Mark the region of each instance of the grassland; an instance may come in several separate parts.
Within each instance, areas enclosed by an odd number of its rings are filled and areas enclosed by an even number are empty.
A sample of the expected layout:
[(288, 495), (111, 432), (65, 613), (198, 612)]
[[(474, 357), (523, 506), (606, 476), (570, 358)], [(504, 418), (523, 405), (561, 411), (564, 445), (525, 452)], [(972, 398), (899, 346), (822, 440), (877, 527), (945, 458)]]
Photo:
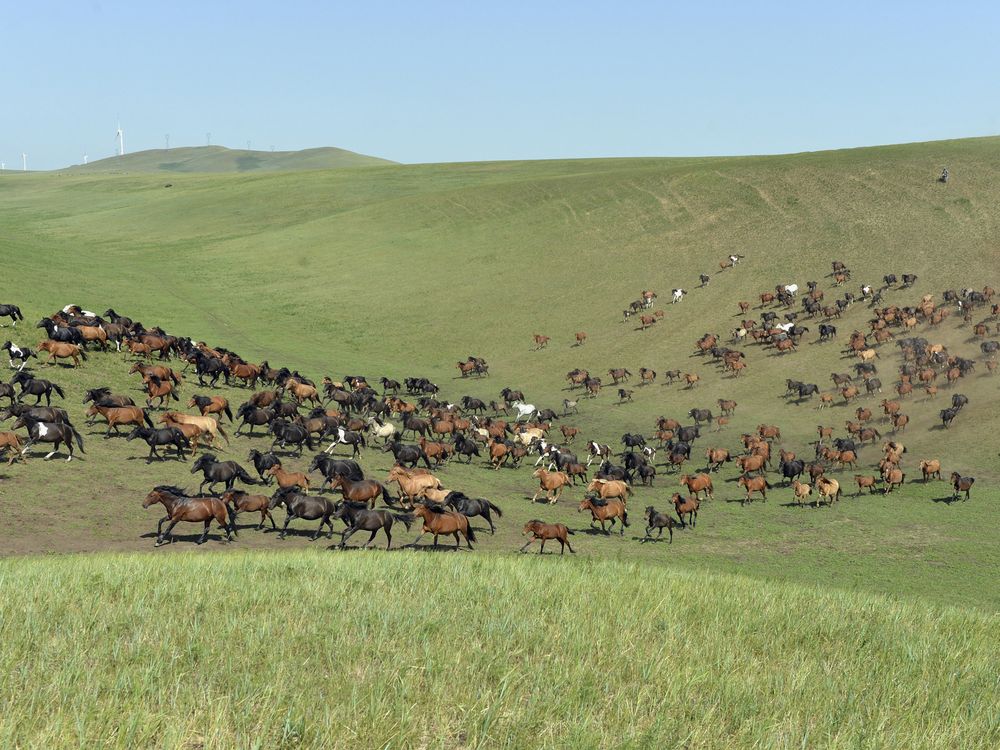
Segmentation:
[[(661, 473), (654, 488), (639, 488), (624, 539), (589, 532), (574, 489), (556, 506), (532, 505), (530, 471), (451, 465), (439, 473), (447, 486), (490, 498), (505, 511), (496, 537), (481, 532), (476, 554), (338, 554), (303, 538), (311, 523), (283, 542), (248, 527), (231, 547), (215, 540), (189, 555), (191, 536), (152, 555), (13, 559), (0, 564), (5, 593), (18, 589), (28, 625), (2, 656), (59, 678), (0, 695), (12, 707), (0, 736), (58, 746), (107, 737), (114, 706), (126, 706), (118, 744), (206, 745), (345, 744), (388, 715), (384, 738), (360, 737), (362, 745), (734, 746), (991, 746), (996, 742), (996, 680), (988, 658), (1000, 595), (1000, 544), (995, 519), (997, 384), (983, 367), (955, 387), (972, 401), (950, 431), (938, 430), (936, 416), (951, 394), (907, 400), (907, 486), (894, 495), (846, 498), (829, 510), (792, 507), (789, 489), (776, 489), (767, 503), (741, 507), (733, 468), (724, 470), (695, 530), (679, 532), (673, 545), (640, 543), (644, 505), (665, 506), (677, 478)], [(740, 321), (735, 303), (784, 283), (818, 280), (828, 300), (888, 273), (918, 273), (914, 289), (888, 291), (887, 302), (904, 305), (946, 288), (996, 286), (1000, 138), (764, 158), (619, 160), (399, 166), (260, 174), (177, 174), (167, 190), (161, 175), (58, 173), (0, 178), (1, 302), (20, 303), (30, 321), (72, 302), (100, 311), (106, 308), (311, 375), (430, 376), (448, 397), (494, 397), (503, 385), (522, 388), (533, 403), (558, 408), (566, 395), (564, 372), (579, 366), (603, 375), (611, 366), (698, 371), (702, 385), (637, 387), (634, 402), (619, 405), (610, 388), (566, 419), (588, 437), (615, 444), (624, 431), (650, 433), (654, 419), (732, 398), (740, 404), (730, 426), (699, 441), (692, 467), (708, 445), (736, 448), (739, 434), (765, 421), (782, 425), (784, 447), (810, 456), (817, 423), (842, 428), (854, 408), (792, 404), (782, 397), (786, 376), (822, 384), (851, 365), (838, 344), (815, 344), (817, 320), (799, 352), (784, 357), (747, 345), (748, 375), (735, 381), (692, 353), (693, 341), (709, 329), (725, 335)], [(31, 462), (2, 469), (0, 552), (7, 554), (151, 550), (155, 512), (142, 512), (139, 502), (153, 483), (194, 484), (183, 462), (144, 463), (144, 444), (100, 440), (94, 430), (79, 464)], [(118, 354), (95, 354), (78, 372), (52, 368), (76, 417), (84, 389), (102, 384), (139, 395)], [(569, 524), (580, 553), (558, 561), (507, 557), (521, 544), (520, 525), (532, 516)], [(621, 322), (620, 310), (643, 289), (691, 291), (649, 332)], [(950, 504), (947, 484), (912, 482), (924, 456), (978, 478), (972, 502)], [(481, 630), (514, 635), (498, 661), (475, 641), (458, 666), (413, 637), (459, 643)], [(199, 624), (190, 654), (170, 641), (116, 663), (129, 632), (152, 648), (152, 614), (169, 618), (163, 634)], [(954, 316), (939, 328), (917, 330), (957, 354), (980, 358), (970, 327)], [(30, 644), (56, 644), (49, 629), (76, 633), (82, 619), (117, 638), (89, 638), (26, 659)], [(120, 699), (68, 701), (77, 664), (91, 655), (98, 672), (91, 688)], [(460, 380), (453, 364), (473, 353), (489, 359), (490, 378)], [(400, 646), (386, 662), (345, 656), (358, 641), (366, 658), (383, 639)], [(838, 324), (842, 335), (865, 327), (871, 311), (856, 304)], [(837, 290), (828, 274), (834, 258), (853, 268), (852, 286)], [(294, 696), (321, 691), (323, 718), (310, 720)], [(889, 387), (898, 357), (892, 344), (881, 348), (880, 372)], [(223, 456), (240, 459), (269, 440), (239, 438)], [(161, 685), (177, 696), (152, 713), (138, 707), (138, 695), (153, 701)], [(288, 623), (328, 638), (309, 655)], [(371, 450), (361, 460), (367, 472), (384, 475), (390, 461)], [(748, 256), (739, 268), (718, 273), (718, 262), (734, 250)], [(203, 721), (193, 702), (204, 697), (225, 709)], [(552, 336), (548, 349), (531, 351), (532, 332)], [(14, 341), (35, 344), (38, 332), (18, 327)], [(942, 163), (954, 176), (946, 187), (932, 181)], [(878, 449), (865, 448), (862, 471), (870, 474)], [(527, 592), (529, 585), (556, 594), (555, 604)], [(188, 378), (180, 395), (208, 392)], [(204, 677), (177, 661), (204, 661)], [(599, 634), (601, 647), (584, 646), (583, 634)], [(580, 329), (590, 335), (584, 347), (570, 345)], [(65, 706), (45, 720), (37, 706)], [(713, 277), (707, 288), (694, 288), (702, 271)], [(237, 404), (246, 391), (219, 390)], [(286, 463), (304, 470), (309, 456)]]
[(5, 675), (0, 716), (0, 744), (10, 747), (525, 747), (834, 747), (991, 748), (998, 741), (996, 665), (986, 657), (999, 647), (995, 618), (981, 613), (895, 602), (874, 596), (764, 583), (750, 588), (740, 577), (666, 571), (612, 562), (373, 553), (338, 556), (300, 553), (276, 555), (174, 556), (168, 565), (154, 556), (116, 555), (0, 561), (0, 667)]

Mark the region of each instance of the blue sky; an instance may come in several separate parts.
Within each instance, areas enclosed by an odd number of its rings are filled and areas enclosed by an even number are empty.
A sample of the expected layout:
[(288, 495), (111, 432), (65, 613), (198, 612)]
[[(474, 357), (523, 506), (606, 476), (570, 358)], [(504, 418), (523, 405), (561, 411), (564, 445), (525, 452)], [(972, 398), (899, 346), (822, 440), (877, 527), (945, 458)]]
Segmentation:
[(2, 5), (0, 21), (5, 63), (1, 75), (0, 160), (19, 167), (22, 151), (29, 154), (29, 168), (53, 168), (112, 155), (117, 117), (122, 119), (128, 151), (163, 147), (167, 133), (172, 146), (214, 144), (277, 150), (333, 145), (407, 162), (607, 156), (773, 153), (1000, 133), (1000, 3), (564, 2), (277, 2), (33, 0)]

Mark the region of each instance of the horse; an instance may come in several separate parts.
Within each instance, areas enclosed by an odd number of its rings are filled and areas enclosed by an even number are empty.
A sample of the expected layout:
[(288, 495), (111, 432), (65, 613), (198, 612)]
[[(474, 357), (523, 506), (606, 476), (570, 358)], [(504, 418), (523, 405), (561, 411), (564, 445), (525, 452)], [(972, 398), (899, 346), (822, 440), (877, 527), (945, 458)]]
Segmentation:
[(541, 540), (541, 547), (538, 554), (543, 554), (545, 542), (550, 539), (556, 539), (561, 545), (560, 555), (564, 554), (566, 548), (575, 555), (567, 536), (575, 533), (563, 524), (551, 524), (535, 519), (526, 523), (523, 528), (523, 535), (531, 535), (527, 542), (518, 551), (523, 553), (531, 543), (537, 540)]
[(301, 456), (304, 443), (310, 450), (314, 449), (311, 434), (303, 425), (291, 422), (281, 418), (277, 418), (270, 423), (269, 430), (275, 436), (270, 447), (271, 451), (280, 443), (280, 448), (285, 448), (289, 443), (295, 446), (297, 455)]
[(601, 524), (601, 530), (606, 534), (610, 534), (604, 523), (610, 519), (611, 530), (613, 530), (616, 521), (621, 520), (620, 534), (624, 535), (625, 528), (629, 525), (627, 518), (627, 511), (624, 501), (617, 499), (612, 499), (601, 502), (595, 496), (588, 494), (581, 501), (578, 507), (578, 513), (588, 509), (592, 515), (591, 527), (598, 520)]
[(644, 518), (647, 520), (646, 535), (641, 541), (644, 543), (653, 540), (651, 533), (654, 528), (658, 530), (658, 534), (657, 539), (662, 538), (662, 533), (664, 528), (668, 529), (669, 535), (669, 539), (668, 543), (672, 544), (673, 536), (673, 530), (678, 524), (669, 514), (657, 512), (653, 506), (647, 506), (644, 513)]
[(549, 336), (538, 334), (533, 334), (533, 339), (535, 346), (535, 350), (539, 350), (543, 348), (547, 345), (550, 340)]
[(107, 420), (106, 440), (112, 436), (112, 429), (115, 435), (120, 435), (118, 427), (122, 425), (140, 426), (145, 423), (150, 429), (154, 426), (145, 409), (133, 406), (118, 407), (114, 406), (105, 406), (98, 404), (94, 404), (87, 410), (87, 416), (92, 418), (99, 413)]
[(364, 433), (346, 430), (342, 427), (338, 427), (336, 437), (325, 450), (324, 452), (328, 454), (332, 454), (336, 446), (340, 444), (350, 445), (352, 451), (352, 458), (360, 457), (361, 447), (368, 447), (363, 434)]
[(706, 499), (714, 498), (713, 493), (713, 485), (711, 477), (707, 474), (703, 473), (699, 473), (692, 476), (686, 474), (681, 476), (679, 480), (680, 484), (688, 488), (688, 491), (697, 497), (699, 493), (704, 492)]
[(771, 487), (764, 476), (752, 476), (744, 474), (739, 477), (738, 482), (739, 486), (745, 487), (746, 492), (746, 496), (744, 500), (741, 504), (752, 503), (752, 493), (756, 492), (762, 495), (762, 502), (766, 502), (766, 490)]
[(515, 418), (515, 422), (530, 419), (531, 416), (537, 412), (536, 407), (532, 404), (527, 404), (521, 401), (515, 401), (511, 403), (511, 405), (517, 413)]
[(397, 430), (394, 424), (390, 422), (382, 422), (377, 416), (370, 416), (367, 421), (367, 426), (369, 431), (372, 436), (382, 438), (383, 445), (387, 444), (391, 438), (395, 436)]
[(400, 489), (400, 500), (405, 497), (412, 505), (416, 499), (423, 498), (428, 488), (441, 489), (441, 484), (438, 478), (430, 474), (413, 474), (398, 465), (392, 467), (389, 472), (386, 481), (388, 483), (396, 482)]
[(187, 404), (188, 408), (192, 408), (197, 407), (202, 416), (206, 416), (210, 414), (224, 414), (229, 418), (230, 422), (234, 421), (232, 413), (227, 399), (221, 396), (215, 396), (193, 395)]
[(172, 398), (175, 402), (180, 400), (174, 391), (174, 383), (169, 380), (164, 381), (155, 375), (147, 375), (142, 378), (147, 390), (147, 397), (146, 401), (147, 407), (152, 408), (152, 401), (154, 398), (159, 400), (158, 406), (161, 407)]
[(20, 392), (18, 396), (18, 401), (22, 401), (26, 395), (36, 396), (36, 405), (40, 404), (41, 399), (44, 395), (47, 406), (51, 404), (51, 396), (54, 391), (61, 398), (65, 399), (65, 394), (59, 385), (47, 380), (33, 377), (22, 371), (20, 371), (12, 377), (11, 383), (17, 383), (20, 387)]
[(571, 485), (571, 478), (564, 472), (560, 471), (550, 472), (543, 468), (539, 468), (534, 471), (532, 476), (539, 479), (540, 488), (533, 496), (531, 500), (535, 502), (539, 494), (544, 491), (550, 504), (556, 504), (565, 487)]
[(232, 489), (237, 479), (247, 484), (252, 485), (256, 483), (243, 467), (235, 461), (220, 462), (213, 455), (204, 454), (195, 461), (189, 473), (195, 474), (200, 470), (203, 474), (204, 478), (199, 487), (199, 492), (203, 490), (205, 483), (209, 485), (208, 489), (211, 494), (216, 484), (224, 483), (226, 491)]
[(395, 459), (396, 464), (402, 466), (409, 465), (412, 469), (422, 459), (429, 470), (431, 466), (429, 459), (424, 451), (417, 446), (400, 443), (402, 442), (395, 438), (381, 449), (384, 452), (391, 452)]
[(423, 527), (421, 533), (410, 546), (416, 547), (421, 538), (427, 533), (432, 533), (434, 538), (433, 546), (437, 548), (439, 535), (455, 535), (455, 550), (460, 549), (460, 534), (465, 537), (468, 549), (473, 549), (472, 542), (477, 541), (469, 520), (465, 515), (452, 510), (446, 510), (440, 506), (435, 507), (424, 504), (417, 504), (413, 511), (416, 516), (423, 519)]
[(451, 491), (445, 498), (444, 505), (453, 508), (469, 518), (476, 517), (483, 517), (490, 526), (491, 535), (495, 534), (495, 527), (491, 515), (491, 511), (501, 518), (503, 514), (501, 508), (485, 498), (473, 499), (458, 491)]
[(75, 438), (81, 453), (85, 452), (81, 435), (71, 424), (34, 420), (26, 414), (22, 414), (14, 424), (13, 429), (20, 427), (26, 427), (28, 431), (28, 438), (20, 452), (23, 457), (35, 443), (42, 442), (53, 443), (53, 449), (44, 457), (46, 461), (58, 451), (60, 444), (65, 444), (68, 452), (67, 462), (73, 459), (73, 447), (72, 440)]
[(268, 509), (272, 510), (281, 504), (285, 505), (287, 513), (283, 526), (278, 538), (283, 540), (287, 533), (288, 526), (293, 517), (305, 520), (319, 520), (320, 524), (312, 536), (310, 541), (316, 541), (325, 525), (329, 527), (328, 538), (332, 538), (334, 530), (332, 519), (337, 507), (326, 498), (301, 494), (293, 488), (277, 489), (269, 500)]
[(253, 429), (255, 426), (268, 425), (276, 417), (274, 410), (269, 408), (258, 408), (247, 401), (238, 408), (236, 416), (241, 419), (241, 423), (235, 432), (235, 435), (240, 435), (244, 427), (249, 425), (250, 429), (247, 434), (251, 437), (253, 436)]
[[(16, 322), (25, 320), (18, 305), (8, 304), (0, 304), (0, 318), (5, 317), (11, 318), (11, 324), (12, 328), (16, 327)], [(4, 327), (2, 324), (0, 327)]]
[(229, 510), (231, 522), (234, 530), (236, 529), (236, 520), (239, 512), (259, 512), (261, 516), (260, 522), (256, 528), (259, 530), (263, 529), (265, 520), (270, 520), (273, 530), (278, 529), (268, 506), (270, 497), (263, 495), (251, 495), (242, 490), (233, 488), (223, 492), (221, 499), (226, 505)]
[(165, 459), (156, 450), (157, 446), (168, 445), (174, 445), (179, 459), (186, 460), (184, 449), (190, 447), (190, 443), (178, 427), (152, 428), (137, 425), (126, 438), (127, 442), (139, 438), (145, 441), (150, 448), (150, 452), (146, 460), (148, 464), (154, 457), (161, 461)]
[[(224, 502), (216, 497), (190, 497), (177, 487), (161, 485), (154, 488), (143, 501), (144, 510), (159, 502), (166, 509), (167, 515), (159, 521), (155, 546), (162, 546), (165, 538), (172, 543), (172, 531), (178, 522), (204, 522), (204, 531), (196, 543), (200, 545), (206, 541), (212, 519), (226, 532), (227, 541), (231, 541), (235, 530), (234, 517)], [(162, 524), (169, 519), (170, 523), (166, 530), (162, 532)]]
[(290, 472), (286, 471), (279, 465), (274, 465), (267, 470), (268, 475), (275, 478), (279, 488), (298, 487), (308, 492), (310, 488), (308, 476), (300, 472)]
[(366, 549), (374, 540), (380, 528), (385, 532), (387, 539), (386, 550), (390, 549), (392, 540), (391, 529), (395, 520), (403, 523), (409, 531), (415, 519), (412, 514), (399, 514), (384, 510), (373, 510), (368, 508), (366, 503), (355, 503), (345, 500), (337, 505), (332, 518), (341, 520), (345, 523), (346, 527), (342, 534), (339, 547), (344, 548), (348, 539), (358, 531), (371, 531), (369, 539), (361, 548)]
[(281, 466), (281, 461), (274, 453), (270, 452), (262, 453), (256, 449), (251, 449), (248, 454), (248, 458), (253, 464), (263, 484), (269, 484), (271, 480), (271, 476), (266, 472), (274, 466)]
[(976, 480), (974, 477), (963, 477), (957, 472), (953, 472), (950, 477), (954, 490), (953, 500), (957, 500), (961, 492), (965, 491), (965, 500), (969, 500), (971, 488)]
[(345, 500), (353, 502), (366, 502), (374, 509), (376, 499), (381, 496), (384, 502), (388, 505), (395, 504), (388, 490), (383, 484), (375, 480), (365, 479), (353, 479), (342, 474), (329, 475), (324, 483), (329, 483), (331, 490), (340, 489)]
[[(18, 369), (19, 372), (26, 366), (28, 359), (33, 357), (37, 359), (37, 353), (26, 347), (19, 347), (8, 340), (0, 348), (0, 350), (7, 351), (10, 367)], [(15, 365), (14, 360), (20, 360), (20, 366)]]
[(595, 478), (587, 485), (586, 490), (594, 494), (602, 500), (613, 499), (619, 499), (624, 504), (627, 502), (631, 489), (626, 481), (600, 478)]
[(217, 420), (209, 416), (188, 415), (180, 412), (168, 411), (160, 415), (160, 422), (172, 426), (178, 426), (182, 424), (195, 425), (211, 435), (213, 446), (217, 437), (220, 436), (229, 444), (229, 440), (228, 436)]
[[(671, 500), (675, 508), (675, 512), (682, 527), (690, 526), (696, 528), (697, 517), (700, 506), (700, 502), (696, 495), (685, 499), (678, 493), (673, 493)], [(685, 515), (687, 515), (687, 521), (683, 520)]]

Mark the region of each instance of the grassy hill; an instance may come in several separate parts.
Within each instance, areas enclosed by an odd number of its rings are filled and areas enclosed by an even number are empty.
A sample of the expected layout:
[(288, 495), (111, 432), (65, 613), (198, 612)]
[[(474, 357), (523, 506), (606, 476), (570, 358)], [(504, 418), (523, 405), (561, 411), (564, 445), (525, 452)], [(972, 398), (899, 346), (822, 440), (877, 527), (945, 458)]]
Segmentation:
[[(598, 160), (368, 167), (354, 170), (172, 175), (167, 189), (161, 174), (68, 171), (0, 179), (1, 301), (21, 304), (29, 324), (67, 303), (106, 308), (311, 375), (428, 376), (454, 401), (465, 394), (492, 399), (503, 386), (520, 387), (537, 406), (559, 408), (568, 391), (564, 374), (576, 366), (604, 376), (612, 366), (699, 373), (700, 386), (636, 386), (633, 402), (621, 404), (610, 387), (562, 421), (616, 447), (623, 431), (651, 434), (654, 420), (733, 397), (740, 405), (727, 428), (703, 434), (686, 469), (703, 467), (705, 447), (740, 448), (739, 435), (766, 421), (782, 426), (782, 447), (811, 458), (818, 424), (843, 430), (856, 405), (797, 404), (783, 397), (787, 377), (831, 387), (830, 373), (851, 370), (854, 360), (842, 351), (852, 329), (866, 330), (873, 311), (859, 302), (838, 321), (839, 342), (818, 343), (818, 318), (793, 355), (745, 343), (748, 374), (735, 380), (692, 349), (706, 330), (727, 336), (741, 321), (737, 301), (752, 301), (779, 284), (818, 281), (829, 302), (889, 273), (919, 275), (913, 289), (888, 289), (886, 304), (908, 305), (949, 288), (998, 286), (995, 264), (1000, 227), (1000, 139), (990, 138), (772, 157)], [(663, 465), (653, 488), (637, 488), (625, 538), (593, 532), (577, 509), (579, 486), (555, 506), (532, 504), (530, 466), (493, 472), (479, 462), (440, 470), (445, 486), (492, 499), (505, 510), (496, 537), (481, 531), (474, 556), (412, 555), (415, 580), (396, 572), (397, 554), (337, 557), (326, 542), (305, 542), (315, 524), (297, 523), (287, 541), (253, 531), (248, 517), (234, 549), (285, 550), (285, 555), (189, 557), (191, 530), (155, 557), (4, 562), (14, 580), (63, 581), (57, 592), (122, 592), (94, 623), (134, 622), (132, 600), (147, 617), (164, 610), (151, 601), (159, 575), (197, 581), (174, 599), (187, 621), (254, 628), (241, 614), (255, 609), (256, 575), (269, 583), (285, 574), (281, 600), (319, 613), (300, 592), (318, 570), (335, 570), (336, 593), (357, 605), (388, 595), (393, 628), (360, 628), (361, 639), (427, 633), (454, 643), (469, 635), (452, 608), (438, 630), (422, 615), (418, 581), (435, 588), (456, 569), (469, 575), (468, 607), (496, 602), (536, 632), (547, 632), (551, 676), (515, 644), (490, 669), (508, 692), (496, 698), (452, 690), (441, 732), (425, 714), (406, 714), (394, 735), (408, 745), (521, 744), (543, 717), (575, 717), (531, 735), (533, 744), (646, 745), (673, 741), (705, 746), (818, 745), (994, 746), (997, 717), (950, 703), (968, 684), (941, 671), (927, 694), (911, 672), (931, 664), (977, 663), (994, 645), (963, 640), (970, 631), (988, 632), (1000, 602), (1000, 538), (995, 525), (998, 382), (987, 370), (971, 325), (954, 308), (945, 323), (914, 332), (978, 362), (977, 371), (931, 400), (922, 394), (904, 400), (907, 485), (889, 496), (847, 497), (830, 509), (795, 508), (789, 488), (775, 487), (766, 502), (743, 506), (731, 464), (716, 477), (716, 501), (704, 504), (697, 529), (677, 533), (674, 543), (641, 544), (643, 507), (665, 508), (679, 483)], [(87, 453), (79, 463), (31, 461), (2, 469), (0, 553), (151, 550), (156, 513), (139, 505), (152, 484), (195, 485), (186, 462), (144, 463), (145, 444), (103, 439), (97, 427), (85, 430)], [(189, 698), (173, 703), (164, 715), (185, 717), (166, 744), (180, 744), (196, 734), (223, 746), (251, 731), (317, 746), (346, 742), (351, 723), (333, 741), (279, 692), (262, 696), (276, 708), (255, 726), (250, 697), (205, 730), (189, 728)], [(399, 707), (396, 683), (376, 689), (372, 677), (409, 664), (398, 689), (436, 705), (449, 663), (436, 661), (430, 678), (404, 660), (370, 674), (328, 641), (318, 650), (328, 690), (334, 665), (368, 681), (341, 696), (365, 725)], [(607, 606), (581, 607), (621, 637), (621, 672), (604, 664), (619, 643), (602, 624), (597, 678), (572, 669), (585, 661), (572, 615), (517, 587), (527, 585), (564, 592), (593, 591)], [(142, 398), (120, 355), (95, 353), (81, 369), (42, 372), (67, 388), (67, 408), (82, 423), (82, 391), (101, 383)], [(522, 523), (535, 516), (575, 528), (578, 556), (557, 563), (513, 561)], [(953, 503), (946, 482), (917, 482), (922, 457), (978, 478), (971, 503)], [(648, 332), (622, 321), (621, 310), (644, 289), (658, 290), (664, 318)], [(58, 713), (51, 738), (100, 736), (108, 718)], [(519, 725), (524, 696), (541, 695), (544, 679), (584, 691), (551, 701)], [(650, 632), (665, 611), (677, 616), (657, 636), (697, 635), (693, 658), (685, 641), (665, 659)], [(216, 676), (222, 664), (248, 668), (218, 643), (186, 654)], [(124, 744), (166, 725), (132, 705)], [(879, 371), (890, 397), (901, 355), (891, 342), (879, 348)], [(490, 361), (490, 378), (460, 380), (454, 363), (474, 354)], [(936, 415), (958, 391), (971, 401), (950, 430), (941, 430)], [(249, 447), (267, 448), (270, 439), (240, 437), (221, 456), (244, 461)], [(635, 691), (606, 705), (622, 684), (655, 686), (661, 702), (637, 700)], [(361, 459), (366, 472), (383, 478), (392, 458), (371, 449)], [(773, 616), (789, 623), (786, 631), (763, 619), (729, 637), (737, 618)], [(829, 274), (832, 259), (848, 263), (854, 278), (839, 288)], [(40, 331), (22, 326), (1, 333), (33, 346)], [(858, 473), (873, 474), (880, 450), (864, 447)], [(334, 633), (355, 633), (358, 610), (347, 608)], [(805, 662), (824, 665), (808, 680), (784, 670)], [(2, 730), (15, 741), (26, 731), (17, 711)], [(488, 632), (509, 633), (509, 618), (477, 621)], [(689, 607), (679, 592), (690, 590), (719, 599)], [(53, 619), (33, 609), (27, 618), (40, 635)], [(195, 696), (216, 696), (218, 687), (184, 681)], [(290, 662), (301, 680), (310, 662), (305, 649)], [(651, 653), (660, 655), (661, 671), (635, 672)], [(180, 397), (207, 392), (188, 373)], [(730, 251), (747, 256), (738, 268), (719, 271)], [(585, 721), (581, 706), (603, 706), (600, 722)], [(877, 696), (874, 701), (844, 708), (843, 695)], [(831, 471), (852, 495), (854, 471)], [(674, 286), (690, 291), (681, 305), (666, 304)], [(236, 405), (248, 397), (245, 389), (219, 388)], [(810, 700), (809, 709), (774, 700), (778, 694)], [(547, 349), (533, 351), (533, 332), (553, 337)], [(250, 695), (259, 681), (247, 678), (232, 695)], [(284, 457), (290, 469), (305, 470), (308, 457)], [(863, 613), (873, 618), (871, 631), (852, 629)], [(953, 176), (946, 186), (933, 179), (945, 163)], [(290, 652), (278, 636), (268, 661)], [(134, 680), (121, 687), (123, 701), (137, 694)], [(743, 635), (777, 632), (766, 645)], [(142, 580), (131, 594), (114, 581)], [(573, 346), (576, 331), (589, 333), (585, 346)], [(913, 655), (933, 642), (934, 659)], [(719, 681), (738, 662), (740, 678)], [(200, 553), (227, 548), (214, 538)], [(671, 678), (671, 668), (704, 681)], [(487, 728), (465, 728), (474, 714)], [(258, 674), (288, 675), (269, 665)], [(996, 695), (995, 681), (978, 695)]]
[(155, 149), (129, 153), (71, 167), (68, 171), (88, 173), (131, 172), (229, 173), (320, 170), (391, 164), (388, 160), (331, 147), (314, 148), (295, 151), (265, 151), (234, 149), (218, 146), (180, 147), (167, 150)]

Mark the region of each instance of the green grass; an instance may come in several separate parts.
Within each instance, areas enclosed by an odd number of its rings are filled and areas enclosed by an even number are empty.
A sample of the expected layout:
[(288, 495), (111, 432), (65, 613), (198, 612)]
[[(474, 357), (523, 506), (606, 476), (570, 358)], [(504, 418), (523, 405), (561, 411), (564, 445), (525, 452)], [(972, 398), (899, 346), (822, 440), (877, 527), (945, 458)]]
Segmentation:
[(998, 649), (996, 618), (980, 613), (894, 602), (877, 597), (774, 584), (752, 585), (740, 577), (665, 571), (606, 561), (477, 558), (473, 555), (359, 554), (340, 557), (302, 553), (280, 555), (175, 556), (167, 566), (151, 556), (107, 555), (51, 560), (25, 559), (0, 562), (0, 667), (5, 676), (0, 741), (4, 746), (71, 747), (834, 747), (991, 748), (999, 742), (997, 674), (989, 655)]

